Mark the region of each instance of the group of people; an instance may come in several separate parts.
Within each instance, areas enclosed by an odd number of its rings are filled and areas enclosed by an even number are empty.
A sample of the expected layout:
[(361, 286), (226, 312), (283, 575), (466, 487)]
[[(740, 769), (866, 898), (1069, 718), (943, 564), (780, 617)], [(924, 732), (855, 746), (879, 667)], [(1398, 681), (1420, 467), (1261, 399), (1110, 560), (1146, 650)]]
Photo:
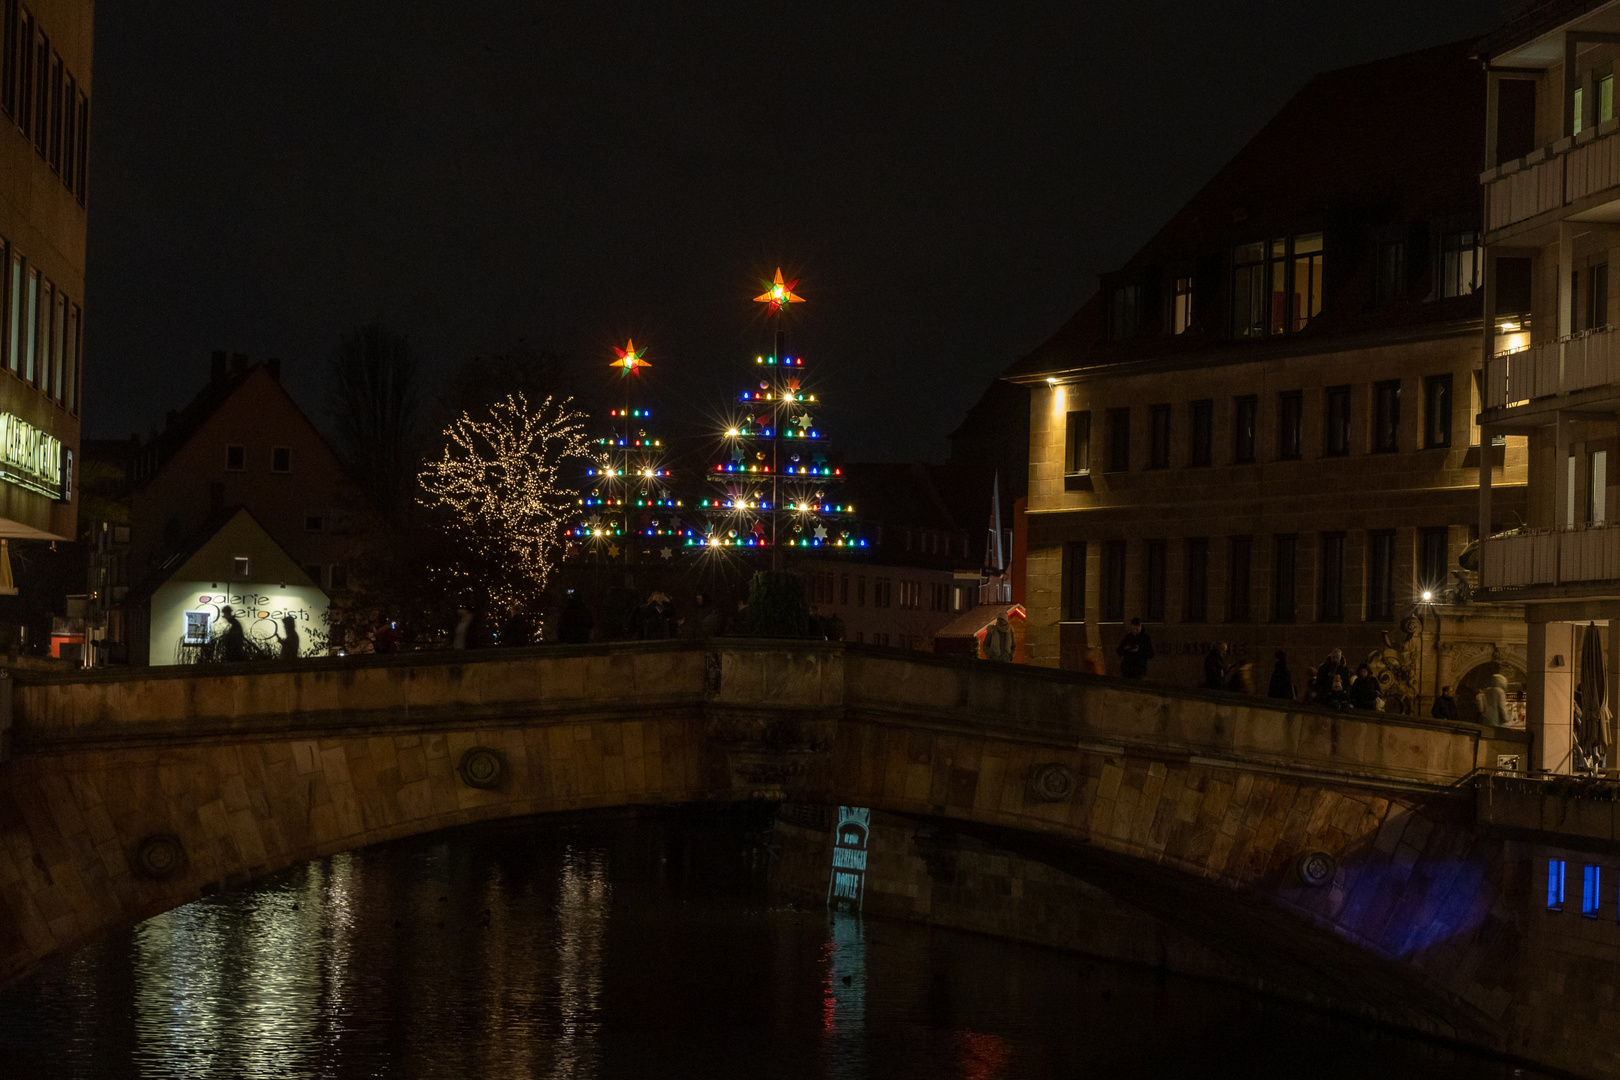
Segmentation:
[[(218, 657), (225, 662), (239, 662), (249, 659), (246, 631), (231, 605), (225, 605), (220, 609), (219, 618), (224, 627), (217, 634), (220, 650)], [(301, 639), (297, 626), (297, 619), (291, 615), (281, 618), (282, 630), (272, 632), (277, 645), (275, 653), (278, 659), (287, 660), (297, 659), (300, 655)]]
[[(1312, 703), (1338, 710), (1383, 711), (1385, 704), (1382, 685), (1368, 663), (1358, 664), (1353, 674), (1340, 648), (1333, 648), (1321, 664), (1306, 673), (1302, 690), (1289, 666), (1285, 651), (1274, 652), (1274, 664), (1265, 693), (1268, 698)], [(1205, 655), (1202, 689), (1255, 694), (1251, 663), (1232, 660), (1229, 643), (1220, 640)], [(1132, 679), (1146, 679), (1149, 663), (1155, 656), (1152, 642), (1139, 619), (1133, 619), (1116, 649), (1121, 676)], [(1483, 724), (1505, 726), (1509, 719), (1506, 677), (1497, 673), (1477, 699)], [(1431, 705), (1430, 715), (1437, 720), (1458, 720), (1458, 705), (1451, 686), (1443, 686)]]

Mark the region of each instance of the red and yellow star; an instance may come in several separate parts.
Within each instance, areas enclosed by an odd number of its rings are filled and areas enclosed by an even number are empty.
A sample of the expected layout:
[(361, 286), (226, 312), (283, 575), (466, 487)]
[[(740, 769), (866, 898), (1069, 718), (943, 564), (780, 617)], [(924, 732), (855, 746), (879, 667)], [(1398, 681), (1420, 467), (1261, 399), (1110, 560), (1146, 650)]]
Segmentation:
[(625, 374), (634, 374), (639, 376), (641, 368), (650, 367), (649, 363), (641, 358), (645, 352), (645, 348), (637, 350), (632, 339), (627, 339), (626, 347), (622, 348), (613, 347), (618, 358), (610, 366), (623, 368)]
[(773, 281), (764, 283), (766, 291), (753, 299), (757, 302), (768, 303), (768, 313), (775, 313), (791, 304), (804, 302), (803, 298), (792, 292), (799, 279), (784, 282), (781, 269), (777, 268)]

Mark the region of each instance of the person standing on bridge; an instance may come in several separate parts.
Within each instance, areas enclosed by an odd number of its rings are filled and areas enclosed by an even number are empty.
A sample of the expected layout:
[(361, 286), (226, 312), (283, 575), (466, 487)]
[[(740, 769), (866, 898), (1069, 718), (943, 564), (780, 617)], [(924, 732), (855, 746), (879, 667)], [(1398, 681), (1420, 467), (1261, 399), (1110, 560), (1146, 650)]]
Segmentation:
[(1275, 653), (1275, 662), (1268, 689), (1268, 697), (1274, 699), (1293, 700), (1295, 696), (1293, 679), (1287, 664), (1286, 653), (1280, 650)]
[(221, 618), (226, 624), (226, 628), (222, 635), (224, 658), (225, 662), (239, 662), (245, 660), (245, 633), (231, 606), (227, 605), (220, 610)]
[(1226, 689), (1228, 670), (1227, 657), (1229, 649), (1228, 643), (1224, 641), (1216, 642), (1206, 655), (1204, 662), (1204, 677), (1203, 688), (1211, 690), (1222, 690)]
[(1116, 650), (1121, 659), (1120, 671), (1123, 678), (1142, 679), (1146, 677), (1148, 663), (1155, 655), (1150, 637), (1143, 629), (1140, 618), (1133, 618), (1130, 625), (1131, 629), (1122, 639)]

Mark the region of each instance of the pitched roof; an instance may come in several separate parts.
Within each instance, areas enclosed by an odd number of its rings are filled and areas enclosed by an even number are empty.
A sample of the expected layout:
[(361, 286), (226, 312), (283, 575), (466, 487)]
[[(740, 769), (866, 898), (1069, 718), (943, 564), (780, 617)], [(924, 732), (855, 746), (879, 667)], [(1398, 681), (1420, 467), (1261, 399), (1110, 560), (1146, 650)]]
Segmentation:
[[(1191, 331), (1177, 336), (1140, 336), (1128, 342), (1104, 343), (1105, 302), (1099, 290), (1051, 337), (1006, 370), (1004, 377), (1022, 380), (1114, 362), (1225, 349), (1318, 349), (1327, 338), (1369, 333), (1432, 334), (1437, 326), (1478, 319), (1479, 299), (1395, 306), (1388, 310), (1369, 311), (1373, 266), (1364, 241), (1368, 230), (1431, 222), (1476, 229), (1479, 215), (1478, 179), (1484, 124), (1485, 75), (1463, 41), (1315, 76), (1120, 269), (1104, 280), (1137, 280), (1169, 266), (1184, 267), (1194, 274), (1198, 309)], [(1234, 343), (1226, 337), (1225, 277), (1235, 245), (1317, 230), (1326, 234), (1327, 289), (1322, 312), (1301, 334), (1271, 341)]]

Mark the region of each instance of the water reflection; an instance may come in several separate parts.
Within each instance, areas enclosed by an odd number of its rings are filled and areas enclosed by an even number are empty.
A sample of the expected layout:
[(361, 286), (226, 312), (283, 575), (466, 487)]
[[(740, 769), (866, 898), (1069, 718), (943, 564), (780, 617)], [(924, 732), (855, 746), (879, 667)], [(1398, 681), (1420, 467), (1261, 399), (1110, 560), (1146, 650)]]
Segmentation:
[(24, 983), (0, 992), (0, 1073), (4, 1080), (227, 1077), (555, 1078), (565, 1080), (677, 1077), (883, 1078), (1178, 1077), (1191, 1074), (1407, 1078), (1510, 1076), (1502, 1065), (1191, 982), (971, 935), (779, 905), (764, 888), (764, 819), (737, 815), (673, 815), (565, 828), (542, 820), (483, 826), (338, 857), (295, 870), (249, 892), (213, 897), (149, 921), (129, 933), (54, 962)]
[(837, 1078), (865, 1076), (865, 1060), (863, 1050), (866, 979), (866, 938), (860, 915), (839, 911), (829, 914), (830, 934), (823, 953), (827, 972), (823, 1002), (823, 1025), (827, 1035), (827, 1076)]
[(596, 1076), (599, 996), (602, 990), (602, 951), (609, 913), (610, 889), (607, 876), (607, 860), (604, 852), (583, 853), (571, 847), (565, 854), (560, 878), (556, 930), (558, 1031), (549, 1075), (560, 1080), (574, 1080)]
[(347, 854), (297, 870), (278, 886), (254, 893), (253, 903), (203, 903), (187, 905), (137, 926), (132, 938), (136, 1044), (133, 1056), (143, 1075), (182, 1077), (236, 1076), (253, 1079), (309, 1074), (322, 1020), (346, 1014), (347, 971), (356, 921), (350, 897), (358, 884), (358, 864)]

